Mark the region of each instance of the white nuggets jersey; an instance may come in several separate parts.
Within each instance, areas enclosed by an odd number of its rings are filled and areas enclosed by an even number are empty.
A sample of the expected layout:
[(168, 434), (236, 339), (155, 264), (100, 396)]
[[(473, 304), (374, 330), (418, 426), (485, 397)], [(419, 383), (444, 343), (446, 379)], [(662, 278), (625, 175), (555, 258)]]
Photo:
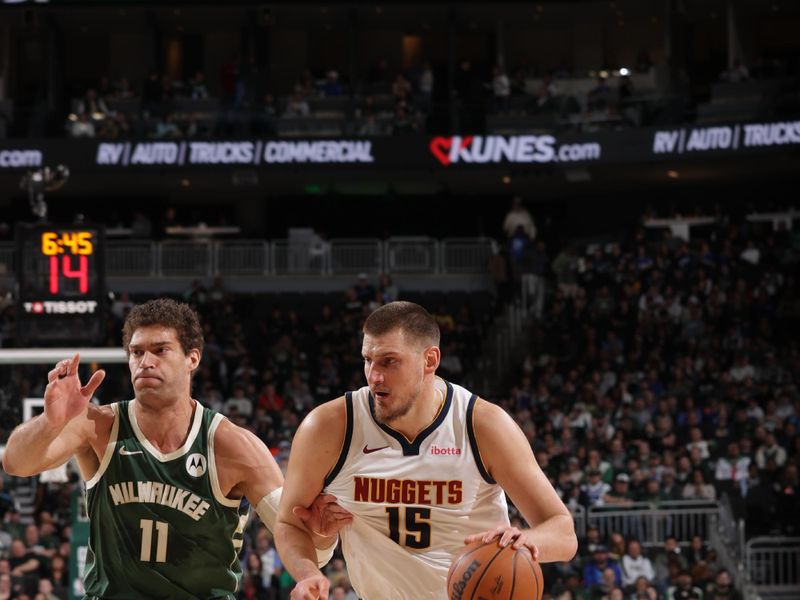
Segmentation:
[(363, 600), (446, 600), (446, 578), (453, 556), (463, 548), (465, 536), (509, 523), (505, 493), (491, 478), (481, 462), (473, 430), (472, 417), (476, 396), (462, 387), (437, 379), (436, 386), (443, 394), (444, 402), (435, 420), (412, 441), (374, 418), (373, 399), (367, 386), (346, 394), (347, 426), (342, 450), (338, 462), (325, 481), (325, 491), (336, 496), (339, 504), (355, 515), (353, 524), (339, 532), (352, 586)]

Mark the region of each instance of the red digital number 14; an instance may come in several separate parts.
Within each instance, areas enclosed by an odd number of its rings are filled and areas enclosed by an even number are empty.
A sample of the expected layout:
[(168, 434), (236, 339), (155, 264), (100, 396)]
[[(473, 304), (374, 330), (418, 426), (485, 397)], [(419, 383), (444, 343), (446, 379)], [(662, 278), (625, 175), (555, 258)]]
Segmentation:
[[(59, 294), (59, 271), (67, 278), (78, 279), (79, 289), (80, 293), (85, 294), (88, 292), (88, 261), (87, 256), (83, 255), (77, 256), (78, 262), (78, 269), (72, 269), (72, 256), (50, 256), (50, 290), (51, 294)], [(61, 268), (59, 269), (59, 257), (61, 260)]]

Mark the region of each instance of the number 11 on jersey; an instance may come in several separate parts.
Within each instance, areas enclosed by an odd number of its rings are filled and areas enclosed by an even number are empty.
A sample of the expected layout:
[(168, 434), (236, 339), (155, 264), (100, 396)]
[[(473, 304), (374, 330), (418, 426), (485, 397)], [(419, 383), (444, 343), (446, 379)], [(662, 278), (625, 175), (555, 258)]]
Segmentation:
[(142, 531), (142, 540), (141, 545), (140, 560), (147, 562), (152, 561), (152, 548), (153, 524), (155, 523), (156, 534), (157, 540), (155, 562), (166, 562), (168, 527), (168, 523), (146, 519), (140, 519), (140, 527)]

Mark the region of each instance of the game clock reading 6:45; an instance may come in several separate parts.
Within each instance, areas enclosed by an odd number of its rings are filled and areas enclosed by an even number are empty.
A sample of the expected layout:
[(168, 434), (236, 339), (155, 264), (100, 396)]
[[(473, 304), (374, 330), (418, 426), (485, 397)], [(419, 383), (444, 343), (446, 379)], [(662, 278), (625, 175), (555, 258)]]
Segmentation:
[(20, 314), (24, 318), (19, 330), (20, 337), (34, 341), (45, 339), (64, 340), (84, 340), (98, 333), (104, 293), (103, 256), (103, 229), (97, 226), (63, 226), (38, 224), (17, 226), (17, 277)]

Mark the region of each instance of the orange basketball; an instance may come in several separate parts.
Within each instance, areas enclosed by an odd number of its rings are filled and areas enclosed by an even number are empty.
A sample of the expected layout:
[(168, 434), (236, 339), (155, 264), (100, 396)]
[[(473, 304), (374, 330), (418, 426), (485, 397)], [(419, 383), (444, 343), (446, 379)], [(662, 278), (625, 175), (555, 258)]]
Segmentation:
[(503, 548), (495, 540), (489, 543), (475, 542), (465, 547), (463, 551), (454, 557), (448, 575), (447, 581), (448, 599), (453, 600), (477, 600), (487, 598), (494, 600), (541, 600), (543, 592), (543, 576), (538, 562), (533, 561), (527, 547), (516, 551), (510, 545)]

